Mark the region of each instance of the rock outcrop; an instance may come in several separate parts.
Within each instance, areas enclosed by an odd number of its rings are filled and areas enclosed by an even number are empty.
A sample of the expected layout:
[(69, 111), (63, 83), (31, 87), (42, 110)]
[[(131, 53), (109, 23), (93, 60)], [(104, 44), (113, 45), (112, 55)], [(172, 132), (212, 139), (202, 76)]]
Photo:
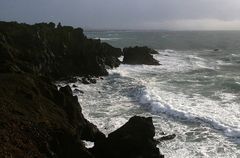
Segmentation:
[[(163, 157), (156, 146), (158, 142), (153, 139), (155, 131), (151, 118), (145, 118), (136, 116), (131, 118), (125, 125), (113, 132), (106, 138), (104, 134), (99, 131), (97, 127), (85, 119), (82, 113), (77, 97), (72, 95), (72, 91), (69, 86), (63, 87), (58, 90), (56, 86), (52, 84), (47, 78), (40, 77), (24, 74), (11, 74), (0, 74), (0, 150), (0, 157), (41, 157), (64, 158), (68, 157), (75, 158), (81, 157), (86, 158), (136, 158), (140, 157), (145, 158), (158, 158)], [(90, 150), (85, 147), (82, 140), (95, 142), (95, 146)]]
[(153, 65), (160, 65), (158, 61), (155, 59), (154, 59), (152, 54), (158, 54), (158, 52), (154, 50), (147, 47), (141, 47), (135, 46), (137, 47), (133, 47), (125, 48), (123, 50), (124, 55), (123, 62), (125, 64), (130, 64), (134, 65), (138, 64)]
[(79, 105), (77, 97), (73, 96), (69, 86), (63, 87), (58, 90), (57, 87), (52, 84), (46, 79), (24, 74), (0, 74), (0, 157), (56, 157), (60, 158), (73, 157), (84, 157), (89, 158), (94, 156), (87, 150), (81, 140), (86, 140), (95, 142), (105, 138), (105, 135), (99, 131), (95, 125), (86, 120), (82, 114), (80, 105)]
[(95, 157), (108, 158), (160, 158), (164, 156), (160, 154), (159, 149), (155, 146), (157, 145), (157, 141), (153, 138), (155, 134), (155, 129), (153, 125), (152, 118), (147, 118), (136, 116), (134, 116), (124, 125), (115, 131), (109, 134), (107, 139), (101, 139), (101, 141), (97, 141), (95, 145), (92, 150), (93, 155), (97, 156)]
[[(44, 23), (32, 25), (14, 23), (0, 22), (0, 157), (20, 157), (31, 158), (35, 157), (42, 158), (105, 158), (157, 158), (162, 157), (156, 145), (158, 141), (153, 139), (155, 131), (151, 118), (133, 117), (123, 126), (111, 134), (106, 138), (104, 134), (93, 124), (84, 118), (81, 107), (78, 102), (78, 98), (74, 96), (70, 87), (66, 86), (59, 89), (51, 82), (61, 79), (66, 79), (70, 82), (76, 82), (78, 79), (71, 76), (84, 76), (83, 79), (85, 83), (97, 83), (93, 76), (107, 75), (106, 68), (110, 68), (117, 67), (120, 63), (118, 57), (122, 55), (122, 51), (98, 40), (87, 39), (84, 35), (82, 29), (78, 28), (57, 26), (53, 23), (48, 24)], [(94, 142), (95, 146), (91, 149), (87, 149), (84, 144), (83, 140)], [(125, 53), (129, 54), (129, 49), (141, 49), (137, 47), (125, 49)], [(152, 62), (147, 51), (147, 63)], [(75, 85), (75, 90), (80, 93), (84, 93)], [(159, 141), (169, 139), (166, 137)], [(144, 50), (143, 57), (146, 52)]]
[(54, 79), (59, 79), (68, 76), (76, 76), (91, 75), (96, 76), (107, 75), (106, 68), (113, 68), (119, 66), (120, 62), (117, 58), (122, 55), (121, 49), (113, 47), (106, 43), (103, 43), (99, 40), (88, 39), (83, 33), (82, 28), (75, 28), (68, 26), (63, 26), (59, 25), (56, 28), (54, 23), (43, 23), (32, 25), (20, 24), (13, 22), (0, 22), (0, 73), (11, 72), (16, 72), (20, 73), (25, 72), (33, 74), (49, 76)]

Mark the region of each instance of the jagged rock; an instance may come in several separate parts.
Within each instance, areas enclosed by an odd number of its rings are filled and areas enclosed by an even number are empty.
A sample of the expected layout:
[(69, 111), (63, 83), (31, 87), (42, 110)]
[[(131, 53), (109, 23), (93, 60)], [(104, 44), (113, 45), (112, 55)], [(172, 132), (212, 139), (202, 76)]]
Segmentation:
[(155, 133), (155, 129), (152, 122), (152, 118), (147, 118), (136, 116), (134, 116), (124, 125), (115, 131), (109, 134), (108, 138), (96, 142), (95, 145), (91, 151), (96, 158), (140, 158), (138, 157), (145, 158), (160, 158), (164, 156), (160, 154), (159, 150), (156, 146), (156, 142), (153, 137), (154, 137)]
[(87, 77), (83, 77), (82, 79), (82, 83), (85, 84), (90, 84), (91, 83)]
[(73, 84), (72, 87), (74, 88), (79, 87), (77, 85)]
[(88, 39), (83, 33), (83, 29), (59, 25), (56, 28), (54, 23), (43, 23), (32, 25), (20, 24), (13, 22), (0, 22), (0, 58), (0, 73), (17, 72), (22, 72), (40, 75), (45, 75), (55, 79), (61, 79), (62, 77), (92, 75), (97, 76), (108, 75), (106, 68), (113, 68), (119, 66), (120, 62), (117, 58), (123, 54), (120, 48), (115, 48), (106, 43), (103, 43), (99, 40)]
[(132, 48), (133, 47), (125, 48), (123, 50), (124, 55), (123, 62), (125, 64), (133, 64), (133, 65), (137, 64), (154, 65), (160, 65), (158, 61), (152, 57), (154, 56), (150, 55), (153, 54), (158, 53), (152, 49), (151, 49), (147, 47), (139, 47), (137, 46)]
[(56, 86), (51, 83), (48, 79), (25, 74), (8, 74), (0, 74), (0, 153), (0, 157), (43, 157), (62, 158), (71, 157), (76, 158), (80, 157), (89, 158), (93, 158), (92, 154), (87, 150), (81, 140), (86, 140), (95, 142), (105, 138), (105, 135), (98, 130), (97, 127), (85, 119), (82, 113), (81, 108), (76, 97), (73, 96), (69, 86), (63, 87), (58, 90)]
[(93, 84), (97, 83), (96, 79), (92, 78), (89, 78), (89, 81)]
[(97, 82), (96, 79), (93, 78), (89, 76), (85, 77), (82, 78), (82, 83), (85, 84), (95, 84)]
[(76, 88), (75, 88), (73, 92), (75, 93), (79, 93), (83, 94), (84, 92), (83, 91)]
[(156, 140), (159, 142), (159, 143), (163, 141), (171, 140), (175, 138), (176, 136), (176, 134), (170, 134), (172, 135), (167, 135), (162, 137)]
[[(88, 39), (83, 33), (83, 29), (59, 25), (56, 27), (54, 23), (42, 23), (33, 25), (23, 24), (19, 24), (15, 22), (0, 22), (0, 157), (37, 157), (64, 158), (68, 157), (75, 158), (141, 158), (157, 158), (162, 157), (154, 139), (155, 131), (151, 118), (135, 117), (131, 118), (124, 126), (112, 133), (106, 138), (104, 134), (93, 124), (84, 118), (81, 107), (78, 102), (78, 98), (73, 93), (69, 86), (61, 87), (59, 89), (51, 82), (63, 78), (69, 78), (68, 82), (76, 82), (78, 78), (72, 78), (72, 76), (86, 76), (83, 82), (90, 83), (96, 83), (95, 77), (108, 74), (106, 68), (111, 68), (119, 66), (120, 62), (117, 58), (122, 55), (122, 51), (98, 40)], [(152, 51), (144, 52), (147, 50), (136, 47), (134, 48), (125, 48), (125, 58), (129, 55), (129, 50), (134, 49), (139, 49), (143, 51), (138, 60), (144, 64), (157, 64), (157, 61), (153, 60), (151, 55)], [(92, 141), (96, 144), (93, 149), (89, 150), (85, 148), (82, 140)]]

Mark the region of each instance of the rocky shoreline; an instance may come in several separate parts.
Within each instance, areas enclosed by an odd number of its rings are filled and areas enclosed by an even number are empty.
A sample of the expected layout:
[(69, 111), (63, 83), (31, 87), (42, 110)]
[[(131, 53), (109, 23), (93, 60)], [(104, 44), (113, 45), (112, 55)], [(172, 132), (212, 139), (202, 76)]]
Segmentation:
[[(66, 86), (59, 89), (53, 84), (54, 81), (61, 80), (72, 80), (74, 76), (82, 76), (82, 82), (87, 84), (97, 82), (92, 78), (107, 75), (107, 68), (113, 68), (119, 66), (121, 62), (117, 58), (124, 54), (121, 49), (113, 47), (106, 43), (103, 43), (99, 40), (88, 39), (83, 33), (83, 29), (57, 25), (56, 27), (54, 23), (44, 23), (32, 25), (24, 24), (19, 24), (15, 22), (0, 22), (0, 118), (0, 157), (41, 157), (64, 158), (69, 157), (73, 158), (77, 157), (92, 158), (136, 158), (140, 157), (145, 158), (156, 158), (163, 157), (156, 146), (159, 142), (154, 140), (155, 130), (152, 122), (152, 118), (145, 118), (137, 116), (132, 117), (127, 123), (120, 128), (106, 136), (93, 124), (84, 118), (81, 107), (76, 96), (74, 96), (70, 87)], [(94, 142), (94, 147), (90, 149), (85, 148), (83, 140)], [(153, 61), (154, 65), (158, 65), (155, 60), (151, 60), (152, 56), (148, 56), (148, 65)]]

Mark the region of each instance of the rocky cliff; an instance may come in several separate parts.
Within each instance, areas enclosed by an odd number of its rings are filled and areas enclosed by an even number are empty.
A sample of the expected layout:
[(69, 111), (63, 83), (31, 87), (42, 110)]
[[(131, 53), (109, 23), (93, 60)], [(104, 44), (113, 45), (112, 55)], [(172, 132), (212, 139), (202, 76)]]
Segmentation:
[[(47, 24), (45, 23), (30, 25), (24, 24), (0, 22), (0, 157), (23, 158), (43, 158), (47, 157), (52, 158), (114, 158), (122, 157), (131, 158), (158, 158), (163, 157), (156, 146), (158, 142), (154, 140), (155, 130), (151, 118), (133, 117), (124, 125), (121, 128), (110, 134), (108, 138), (93, 124), (84, 118), (81, 107), (78, 102), (78, 98), (73, 95), (69, 86), (63, 87), (58, 90), (52, 81), (73, 76), (95, 75), (93, 76), (107, 75), (106, 67), (111, 68), (118, 66), (121, 62), (117, 59), (122, 53), (121, 49), (115, 48), (106, 43), (102, 43), (98, 40), (86, 39), (81, 28), (63, 27), (59, 24), (57, 27), (52, 23)], [(94, 142), (95, 146), (91, 149), (87, 149), (84, 144), (83, 140)]]
[(59, 90), (51, 82), (44, 78), (23, 74), (0, 74), (0, 141), (0, 157), (57, 157), (61, 158), (72, 157), (91, 157), (91, 153), (89, 153), (82, 142), (82, 140), (96, 141), (105, 138), (105, 135), (98, 130), (96, 126), (87, 121), (82, 114), (80, 105), (79, 105), (77, 97), (73, 96), (70, 87), (64, 87)]
[(20, 24), (13, 22), (9, 23), (5, 22), (0, 22), (0, 73), (9, 72), (25, 72), (40, 75), (47, 75), (54, 79), (59, 79), (68, 76), (96, 75), (94, 76), (107, 75), (106, 68), (111, 68), (119, 66), (120, 62), (117, 58), (122, 55), (121, 49), (113, 47), (106, 43), (103, 43), (99, 40), (88, 39), (83, 33), (82, 28), (75, 28), (68, 26), (61, 26), (60, 24), (56, 27), (54, 23), (43, 23), (32, 25)]

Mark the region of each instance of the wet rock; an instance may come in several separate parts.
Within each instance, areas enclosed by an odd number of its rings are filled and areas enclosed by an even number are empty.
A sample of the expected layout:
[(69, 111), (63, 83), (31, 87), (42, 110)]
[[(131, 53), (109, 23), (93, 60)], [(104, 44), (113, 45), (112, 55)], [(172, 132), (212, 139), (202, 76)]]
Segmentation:
[(140, 158), (138, 157), (145, 158), (159, 158), (164, 156), (160, 154), (159, 150), (156, 146), (156, 142), (153, 137), (154, 137), (155, 133), (155, 129), (152, 122), (152, 118), (147, 118), (136, 116), (134, 116), (124, 125), (115, 131), (109, 134), (108, 138), (101, 141), (97, 141), (94, 146), (92, 150), (93, 155), (97, 158)]
[(96, 79), (91, 77), (92, 76), (87, 76), (82, 78), (82, 83), (85, 84), (93, 84), (97, 83)]
[(78, 87), (78, 85), (77, 87), (74, 83), (72, 86), (74, 88)]
[(176, 136), (176, 134), (170, 134), (172, 135), (167, 135), (162, 137), (156, 140), (159, 142), (159, 143), (163, 141), (171, 140), (175, 138)]
[(153, 58), (152, 54), (156, 53), (158, 53), (147, 47), (141, 47), (135, 46), (137, 47), (133, 47), (125, 48), (123, 50), (124, 55), (123, 62), (125, 64), (130, 64), (134, 65), (137, 64), (154, 65), (160, 65), (158, 61), (157, 60)]
[(75, 93), (79, 93), (83, 94), (84, 92), (83, 91), (76, 88), (75, 88), (73, 92)]
[(89, 78), (89, 81), (93, 84), (97, 83), (96, 79), (92, 78)]
[(82, 79), (82, 83), (85, 84), (91, 84), (91, 83), (87, 77), (83, 77)]

